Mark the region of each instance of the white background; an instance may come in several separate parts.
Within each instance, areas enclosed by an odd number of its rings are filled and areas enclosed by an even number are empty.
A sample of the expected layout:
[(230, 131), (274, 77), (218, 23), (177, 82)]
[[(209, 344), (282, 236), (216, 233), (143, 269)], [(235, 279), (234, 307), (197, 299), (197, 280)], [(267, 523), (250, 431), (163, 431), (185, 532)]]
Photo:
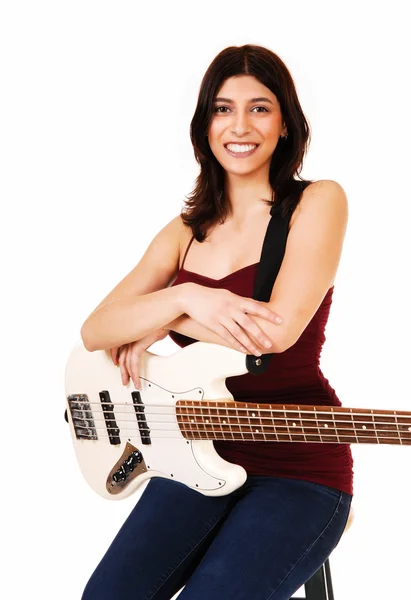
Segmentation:
[[(82, 478), (74, 456), (68, 427), (63, 419), (65, 362), (86, 317), (109, 291), (137, 263), (154, 235), (180, 211), (198, 172), (188, 135), (203, 73), (218, 52), (229, 45), (260, 44), (279, 54), (292, 73), (302, 107), (312, 127), (312, 141), (302, 174), (309, 179), (335, 179), (346, 189), (351, 213), (322, 356), (322, 369), (345, 406), (411, 410), (409, 379), (410, 296), (409, 151), (410, 144), (409, 39), (404, 3), (291, 1), (156, 3), (91, 1), (27, 2), (13, 0), (0, 8), (1, 163), (2, 369), (2, 569), (1, 596), (9, 600), (29, 598), (79, 600), (87, 579), (137, 499), (136, 495), (122, 502), (109, 502), (96, 495)], [(411, 598), (409, 578), (411, 524), (409, 519), (411, 447), (352, 446), (355, 463), (354, 523), (331, 557), (335, 600)]]

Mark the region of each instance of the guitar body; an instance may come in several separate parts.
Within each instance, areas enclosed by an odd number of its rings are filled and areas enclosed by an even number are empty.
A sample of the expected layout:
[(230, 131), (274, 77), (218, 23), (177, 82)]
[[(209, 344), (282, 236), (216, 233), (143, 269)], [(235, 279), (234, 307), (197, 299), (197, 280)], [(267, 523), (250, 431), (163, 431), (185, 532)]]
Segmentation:
[[(126, 387), (121, 384), (120, 369), (113, 364), (107, 351), (88, 352), (81, 341), (75, 345), (67, 361), (65, 383), (67, 415), (75, 451), (83, 475), (92, 488), (104, 498), (119, 499), (129, 496), (144, 482), (153, 477), (163, 477), (176, 480), (205, 495), (218, 496), (229, 494), (246, 482), (247, 475), (244, 468), (221, 458), (214, 448), (213, 440), (349, 444), (362, 443), (380, 445), (391, 444), (411, 446), (411, 415), (409, 411), (298, 404), (289, 405), (235, 401), (225, 385), (226, 378), (251, 373), (249, 357), (233, 349), (220, 345), (196, 342), (165, 358), (145, 350), (139, 360), (140, 391), (130, 382)], [(254, 359), (254, 367), (260, 366), (260, 360)]]
[(242, 485), (246, 479), (246, 472), (241, 466), (230, 463), (221, 458), (215, 450), (212, 440), (187, 440), (181, 432), (176, 415), (176, 402), (180, 400), (225, 399), (228, 404), (234, 399), (224, 384), (226, 377), (241, 375), (247, 372), (244, 354), (224, 346), (199, 342), (192, 344), (169, 356), (163, 357), (147, 351), (141, 356), (139, 369), (141, 388), (137, 393), (132, 382), (123, 387), (119, 369), (113, 363), (107, 351), (88, 352), (81, 341), (74, 346), (67, 363), (65, 377), (65, 388), (67, 403), (67, 415), (75, 451), (82, 474), (95, 492), (107, 499), (120, 499), (128, 496), (150, 477), (163, 477), (176, 480), (206, 495), (215, 496), (228, 494)]

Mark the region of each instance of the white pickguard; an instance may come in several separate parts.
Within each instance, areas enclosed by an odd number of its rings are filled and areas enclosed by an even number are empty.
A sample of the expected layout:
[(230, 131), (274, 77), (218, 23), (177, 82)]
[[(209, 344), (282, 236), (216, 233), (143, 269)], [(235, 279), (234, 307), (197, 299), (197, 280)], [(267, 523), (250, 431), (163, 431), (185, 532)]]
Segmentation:
[[(65, 382), (66, 397), (75, 394), (87, 394), (98, 436), (97, 440), (77, 439), (69, 406), (67, 410), (74, 447), (81, 470), (86, 480), (97, 493), (108, 499), (119, 499), (129, 496), (148, 478), (159, 476), (177, 480), (206, 495), (215, 496), (228, 494), (242, 485), (246, 479), (246, 472), (241, 466), (230, 463), (221, 458), (215, 450), (212, 441), (198, 440), (186, 440), (180, 431), (176, 416), (175, 403), (179, 400), (234, 400), (225, 385), (225, 378), (246, 373), (245, 354), (224, 346), (199, 342), (192, 344), (169, 356), (163, 357), (147, 351), (141, 356), (139, 367), (141, 385), (140, 392), (150, 433), (151, 444), (142, 445), (141, 436), (131, 395), (135, 388), (131, 381), (126, 387), (122, 385), (119, 367), (114, 366), (107, 351), (88, 352), (80, 340), (73, 349), (67, 362)], [(128, 441), (142, 453), (148, 471), (136, 477), (119, 493), (112, 495), (106, 488), (107, 477), (122, 454)], [(121, 443), (114, 445), (110, 444), (99, 394), (103, 390), (109, 391)]]

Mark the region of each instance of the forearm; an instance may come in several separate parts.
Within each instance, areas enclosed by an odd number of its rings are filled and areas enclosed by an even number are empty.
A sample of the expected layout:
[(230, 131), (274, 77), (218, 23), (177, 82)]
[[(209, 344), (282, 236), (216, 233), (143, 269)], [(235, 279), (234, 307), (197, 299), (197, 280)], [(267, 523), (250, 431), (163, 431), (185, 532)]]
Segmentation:
[(81, 329), (81, 335), (84, 345), (89, 351), (104, 350), (138, 340), (151, 333), (165, 326), (185, 312), (184, 298), (188, 284), (182, 284), (177, 286), (165, 288), (158, 291), (140, 296), (115, 299), (97, 308), (86, 320)]
[(169, 329), (191, 338), (204, 342), (213, 343), (226, 346), (232, 348), (228, 341), (218, 335), (218, 334), (199, 323), (187, 315), (183, 314), (175, 319), (166, 326)]
[[(225, 339), (221, 337), (216, 333), (196, 321), (184, 313), (167, 325), (166, 328), (184, 335), (191, 338), (199, 341), (213, 343), (223, 345), (232, 348), (234, 347)], [(282, 351), (277, 347), (276, 343), (269, 349), (260, 346), (260, 350), (262, 354)], [(267, 324), (266, 320), (254, 316), (253, 318), (257, 321), (257, 318), (261, 328), (263, 324)]]

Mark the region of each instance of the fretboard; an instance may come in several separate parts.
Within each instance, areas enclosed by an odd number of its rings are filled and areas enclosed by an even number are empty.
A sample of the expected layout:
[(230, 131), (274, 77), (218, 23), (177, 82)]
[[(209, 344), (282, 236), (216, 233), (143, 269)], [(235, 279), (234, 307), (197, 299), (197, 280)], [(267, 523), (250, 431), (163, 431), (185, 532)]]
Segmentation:
[(402, 411), (352, 408), (334, 406), (262, 404), (220, 400), (216, 401), (179, 400), (176, 404), (176, 414), (181, 433), (186, 439), (201, 440), (222, 440), (284, 442), (309, 442), (347, 444), (359, 443), (378, 444), (396, 444), (411, 445), (411, 412)]

